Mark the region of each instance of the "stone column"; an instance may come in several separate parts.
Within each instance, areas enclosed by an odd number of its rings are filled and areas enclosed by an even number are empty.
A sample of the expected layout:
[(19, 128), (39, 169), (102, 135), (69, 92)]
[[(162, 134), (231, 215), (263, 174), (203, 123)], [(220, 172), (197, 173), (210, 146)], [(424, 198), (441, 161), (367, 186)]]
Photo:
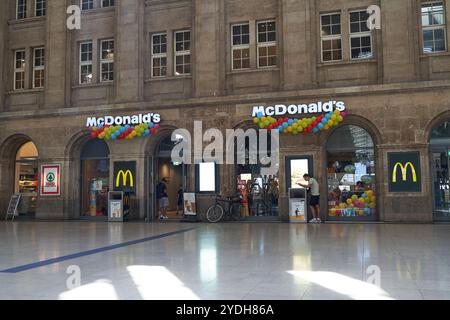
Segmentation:
[(5, 102), (5, 93), (7, 84), (7, 80), (5, 76), (8, 64), (10, 63), (7, 60), (8, 55), (7, 54), (8, 49), (6, 45), (8, 43), (7, 38), (8, 38), (7, 27), (8, 15), (9, 13), (8, 6), (4, 6), (6, 10), (0, 10), (0, 111), (3, 111), (5, 108), (4, 104)]
[(312, 70), (315, 64), (315, 58), (316, 54), (314, 45), (315, 40), (311, 28), (311, 13), (314, 13), (309, 0), (280, 0), (281, 8), (280, 26), (277, 26), (278, 30), (279, 55), (280, 57), (283, 79), (283, 86), (285, 90), (300, 89), (310, 87), (315, 82), (312, 77), (314, 73)]
[(194, 18), (192, 44), (192, 55), (195, 95), (199, 97), (203, 97), (220, 95), (222, 90), (221, 85), (224, 81), (225, 52), (224, 41), (224, 0), (211, 0), (207, 1), (199, 0), (194, 0), (195, 7)]
[(70, 82), (70, 78), (66, 71), (67, 57), (67, 42), (68, 32), (66, 24), (66, 12), (67, 8), (66, 1), (56, 0), (47, 0), (47, 23), (46, 27), (47, 33), (45, 51), (46, 49), (45, 74), (45, 108), (62, 108), (65, 106), (66, 92), (66, 81)]
[(147, 59), (143, 46), (144, 40), (144, 0), (122, 0), (116, 2), (116, 32), (115, 55), (115, 76), (116, 98), (116, 102), (133, 102), (143, 100), (144, 82), (144, 64)]

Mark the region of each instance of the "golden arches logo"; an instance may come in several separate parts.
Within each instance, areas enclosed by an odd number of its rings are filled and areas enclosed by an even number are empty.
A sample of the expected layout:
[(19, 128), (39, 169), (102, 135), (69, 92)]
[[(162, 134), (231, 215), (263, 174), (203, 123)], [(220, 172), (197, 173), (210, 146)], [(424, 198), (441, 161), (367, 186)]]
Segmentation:
[(129, 186), (132, 188), (134, 187), (134, 179), (131, 171), (129, 170), (126, 171), (120, 170), (117, 175), (116, 180), (116, 187), (118, 188), (120, 185), (120, 178), (122, 178), (122, 186), (127, 186), (128, 178), (129, 176), (130, 184)]
[(404, 166), (402, 163), (398, 162), (397, 162), (394, 167), (393, 171), (392, 182), (395, 183), (397, 182), (397, 171), (398, 167), (400, 167), (402, 174), (402, 179), (405, 183), (407, 180), (407, 172), (408, 168), (410, 168), (412, 173), (413, 181), (415, 183), (417, 183), (417, 176), (416, 171), (414, 166), (411, 162), (407, 162)]

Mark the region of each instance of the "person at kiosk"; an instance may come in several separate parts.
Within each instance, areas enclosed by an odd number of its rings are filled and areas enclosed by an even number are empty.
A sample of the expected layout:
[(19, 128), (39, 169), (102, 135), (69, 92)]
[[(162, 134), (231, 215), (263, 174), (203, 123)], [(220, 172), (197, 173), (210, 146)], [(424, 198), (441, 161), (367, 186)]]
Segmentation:
[(307, 184), (298, 183), (299, 186), (303, 187), (308, 189), (311, 196), (310, 197), (310, 206), (313, 217), (313, 219), (309, 221), (311, 222), (309, 223), (322, 223), (321, 219), (320, 218), (320, 189), (319, 184), (316, 179), (315, 179), (308, 174), (305, 174), (303, 177)]

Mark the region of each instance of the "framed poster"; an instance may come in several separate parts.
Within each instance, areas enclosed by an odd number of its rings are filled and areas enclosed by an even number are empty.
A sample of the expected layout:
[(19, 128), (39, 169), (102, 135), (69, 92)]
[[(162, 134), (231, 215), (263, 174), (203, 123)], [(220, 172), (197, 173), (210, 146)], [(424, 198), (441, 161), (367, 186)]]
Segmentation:
[(421, 171), (420, 152), (400, 152), (398, 153), (388, 153), (388, 170), (389, 192), (395, 193), (396, 192), (422, 192)]
[(195, 216), (197, 215), (196, 208), (195, 193), (184, 193), (183, 201), (184, 209), (184, 215), (189, 216)]
[(41, 196), (61, 196), (61, 189), (60, 191), (61, 183), (60, 179), (61, 175), (61, 164), (53, 164), (51, 165), (41, 165), (41, 170), (40, 193)]
[(290, 218), (290, 222), (297, 222), (306, 223), (307, 219), (306, 204), (306, 199), (294, 199), (290, 201), (290, 210), (289, 214)]
[(298, 183), (306, 183), (303, 177), (304, 174), (308, 174), (313, 175), (313, 160), (312, 156), (287, 156), (285, 160), (286, 176), (286, 190), (299, 188)]

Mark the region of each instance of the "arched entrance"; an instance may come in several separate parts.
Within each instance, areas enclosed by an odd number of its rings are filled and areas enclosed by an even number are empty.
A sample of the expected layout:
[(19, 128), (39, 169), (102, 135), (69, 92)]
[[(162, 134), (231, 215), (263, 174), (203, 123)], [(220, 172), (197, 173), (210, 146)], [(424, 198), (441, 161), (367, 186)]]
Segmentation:
[(108, 216), (108, 208), (107, 201), (110, 182), (110, 172), (109, 149), (107, 145), (103, 140), (97, 139), (90, 139), (82, 147), (80, 156), (81, 170), (80, 176), (81, 186), (80, 192), (81, 198), (81, 207), (80, 217), (83, 219), (91, 219), (106, 220)]
[(36, 213), (36, 209), (38, 192), (38, 151), (35, 145), (32, 141), (28, 141), (20, 145), (20, 146), (15, 155), (14, 186), (14, 194), (21, 194), (21, 200), (18, 207), (19, 216), (34, 217)]
[[(164, 178), (167, 189), (168, 205), (166, 215), (169, 219), (174, 220), (182, 219), (183, 215), (183, 211), (182, 198), (183, 192), (187, 190), (187, 183), (186, 179), (187, 173), (187, 167), (185, 164), (174, 162), (171, 156), (172, 150), (179, 141), (172, 141), (172, 133), (174, 129), (167, 129), (159, 132), (158, 137), (150, 146), (149, 155), (147, 158), (148, 167), (146, 177), (148, 194), (147, 203), (147, 220), (152, 221), (159, 218), (159, 210), (160, 206), (159, 195), (157, 193), (157, 186)], [(182, 136), (178, 137), (181, 141)]]
[(433, 205), (434, 213), (434, 219), (437, 221), (450, 221), (450, 174), (449, 170), (450, 156), (450, 121), (445, 121), (431, 131), (430, 144), (430, 155), (432, 184), (432, 190), (434, 197), (434, 207)]
[(372, 136), (364, 128), (354, 125), (346, 125), (335, 130), (329, 137), (326, 148), (327, 156), (328, 211), (328, 220), (342, 220), (346, 221), (359, 220), (377, 220), (376, 199), (376, 180), (375, 147)]

